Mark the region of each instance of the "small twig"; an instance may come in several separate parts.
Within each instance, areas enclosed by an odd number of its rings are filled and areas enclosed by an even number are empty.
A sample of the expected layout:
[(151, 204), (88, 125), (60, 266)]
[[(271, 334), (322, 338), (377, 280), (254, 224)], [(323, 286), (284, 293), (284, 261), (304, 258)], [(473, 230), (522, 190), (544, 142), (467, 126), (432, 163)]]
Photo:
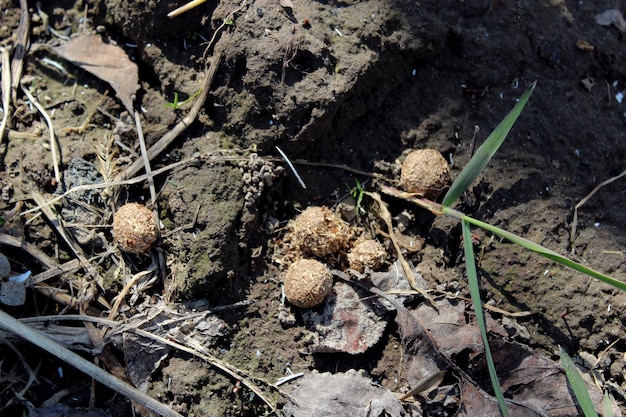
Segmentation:
[(304, 182), (289, 159), (283, 151), (277, 146), (275, 146), (276, 149), (280, 154), (291, 170), (294, 174), (302, 188), (305, 189), (307, 188)]
[(59, 168), (59, 163), (57, 151), (57, 142), (55, 137), (54, 128), (53, 124), (51, 119), (44, 108), (37, 101), (34, 97), (23, 84), (20, 84), (23, 92), (37, 109), (45, 119), (48, 126), (52, 159), (54, 170), (56, 183), (61, 183), (61, 178)]
[[(222, 54), (219, 52), (210, 59), (210, 67), (204, 80), (202, 90), (188, 115), (171, 130), (151, 147), (147, 152), (148, 158), (151, 161), (165, 149), (194, 122), (200, 110), (203, 106), (222, 59)], [(131, 164), (118, 178), (120, 180), (133, 177), (144, 165), (142, 158)], [(155, 175), (156, 170), (151, 174)]]
[(23, 68), (24, 58), (29, 45), (29, 24), (30, 20), (29, 16), (27, 0), (20, 0), (20, 6), (21, 12), (16, 43), (15, 43), (13, 59), (11, 64), (12, 80), (11, 88), (12, 94), (12, 100), (15, 107), (17, 107), (17, 88), (20, 83)]
[(235, 18), (235, 14), (241, 11), (246, 6), (247, 0), (243, 0), (238, 8), (229, 13), (222, 23), (214, 32), (212, 36), (207, 45), (203, 54), (203, 58), (204, 58), (213, 45), (216, 40), (217, 35), (222, 31), (225, 26), (231, 25)]
[(618, 175), (610, 178), (604, 181), (598, 185), (586, 196), (575, 206), (573, 218), (571, 226), (570, 240), (570, 244), (572, 247), (572, 253), (574, 250), (573, 244), (576, 238), (578, 219), (578, 209), (582, 207), (587, 201), (593, 197), (593, 195), (603, 187), (617, 180), (626, 175), (626, 169)]
[(155, 211), (155, 220), (156, 218), (156, 191), (154, 183), (154, 179), (152, 175), (152, 171), (148, 157), (147, 150), (144, 137), (139, 113), (135, 111), (134, 115), (140, 148), (145, 172), (148, 177), (148, 182), (153, 210)]
[(10, 58), (10, 54), (8, 49), (0, 47), (1, 61), (2, 68), (1, 79), (2, 97), (3, 115), (2, 120), (0, 123), (0, 142), (3, 140), (6, 127), (9, 119), (11, 93), (11, 79)]

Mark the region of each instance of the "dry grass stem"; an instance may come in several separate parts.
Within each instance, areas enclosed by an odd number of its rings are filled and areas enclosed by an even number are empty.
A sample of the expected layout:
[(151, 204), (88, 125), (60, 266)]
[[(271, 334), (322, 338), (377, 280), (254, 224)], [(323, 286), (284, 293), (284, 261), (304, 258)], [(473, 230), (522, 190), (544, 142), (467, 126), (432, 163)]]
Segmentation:
[(290, 160), (284, 152), (277, 146), (275, 146), (276, 150), (278, 151), (293, 173), (296, 178), (303, 189), (307, 188), (303, 180), (300, 176)]
[(20, 6), (21, 12), (17, 36), (17, 40), (14, 47), (14, 54), (11, 66), (11, 88), (13, 105), (18, 108), (17, 97), (17, 89), (21, 79), (22, 75), (24, 60), (27, 51), (29, 47), (29, 24), (30, 20), (29, 16), (27, 0), (20, 0)]
[(416, 291), (429, 301), (434, 308), (437, 309), (435, 300), (423, 289), (418, 286), (411, 268), (402, 253), (400, 245), (396, 239), (391, 216), (385, 204), (382, 200), (379, 194), (370, 192), (365, 192), (363, 193), (373, 199), (377, 204), (379, 208), (379, 216), (385, 223), (388, 229), (389, 237), (394, 247), (397, 256), (401, 264), (410, 286)]
[[(512, 317), (526, 317), (535, 314), (531, 311), (510, 312), (500, 308), (487, 304), (483, 304), (483, 308), (505, 316)], [(465, 297), (459, 295), (444, 291), (433, 289), (427, 291), (430, 293), (439, 294), (443, 295), (447, 298), (452, 299), (457, 299), (462, 300), (468, 302), (472, 302), (471, 298)], [(411, 295), (420, 294), (414, 290), (399, 290), (390, 290), (386, 291), (387, 294), (392, 295)]]
[[(108, 89), (98, 100), (96, 103), (88, 107), (87, 113), (83, 121), (79, 126), (75, 127), (67, 127), (59, 130), (60, 133), (69, 133), (75, 131), (80, 134), (84, 133), (90, 126), (95, 126), (90, 124), (90, 122), (94, 115), (99, 111), (99, 107), (106, 99), (108, 95)], [(83, 105), (87, 106), (83, 102)], [(82, 103), (79, 99), (78, 101)], [(50, 108), (50, 106), (47, 107)]]
[(29, 100), (34, 105), (44, 118), (47, 124), (49, 132), (50, 144), (53, 166), (54, 167), (55, 179), (57, 183), (61, 183), (60, 169), (59, 171), (58, 149), (54, 131), (54, 127), (51, 119), (44, 108), (38, 102), (34, 97), (28, 90), (29, 89), (22, 84), (21, 85), (22, 90)]
[(610, 178), (604, 181), (598, 185), (586, 196), (576, 204), (574, 211), (573, 218), (571, 226), (570, 241), (571, 248), (572, 254), (574, 251), (573, 244), (576, 238), (577, 229), (578, 221), (578, 210), (602, 188), (621, 178), (626, 175), (626, 170), (618, 175)]
[(155, 213), (155, 219), (157, 218), (156, 205), (156, 191), (152, 174), (152, 170), (151, 168), (144, 137), (139, 113), (135, 110), (134, 115), (140, 148), (145, 172), (148, 177), (148, 181), (151, 198), (152, 206)]
[[(45, 206), (45, 201), (43, 196), (34, 190), (31, 194), (36, 204), (42, 206), (41, 211), (57, 234), (60, 235), (81, 263), (81, 266), (85, 269), (86, 274), (81, 281), (83, 283), (79, 289), (81, 304), (87, 304), (91, 299), (95, 291), (88, 287), (94, 282), (100, 287), (102, 287), (103, 279), (98, 272), (97, 267), (93, 266), (80, 247), (57, 218), (52, 210), (49, 206)], [(105, 298), (101, 296), (97, 296), (97, 302), (108, 308), (109, 304)], [(94, 281), (89, 281), (90, 277)]]
[(108, 315), (108, 319), (111, 320), (115, 319), (119, 311), (119, 309), (126, 296), (130, 291), (132, 287), (138, 283), (140, 279), (154, 272), (157, 269), (153, 267), (151, 269), (137, 273), (125, 284), (123, 288), (115, 298), (113, 305), (110, 310)]
[[(250, 379), (244, 376), (245, 372), (234, 368), (229, 364), (211, 355), (204, 347), (199, 344), (189, 340), (186, 342), (193, 344), (193, 347), (189, 347), (177, 341), (170, 340), (137, 328), (133, 328), (129, 330), (139, 335), (157, 341), (193, 355), (211, 364), (214, 368), (218, 369), (235, 380), (239, 381), (258, 396), (264, 402), (271, 408), (271, 412), (274, 412), (276, 406)], [(185, 339), (184, 335), (179, 332), (177, 339)], [(273, 386), (268, 383), (267, 386)]]
[(8, 122), (10, 110), (11, 79), (10, 60), (10, 55), (8, 50), (4, 47), (0, 47), (1, 63), (2, 68), (1, 77), (2, 101), (3, 115), (2, 120), (0, 123), (0, 142), (3, 140), (6, 127)]
[(102, 183), (81, 185), (74, 187), (60, 195), (50, 199), (35, 207), (21, 212), (20, 215), (23, 215), (39, 211), (43, 208), (54, 204), (72, 194), (76, 192), (83, 191), (107, 188), (112, 187), (137, 184), (146, 180), (151, 176), (155, 176), (192, 162), (198, 158), (193, 157), (188, 159), (174, 163), (156, 170), (149, 176), (145, 174), (124, 180), (118, 180)]
[(172, 18), (176, 17), (206, 2), (206, 0), (192, 0), (184, 5), (172, 11), (167, 14), (167, 17)]
[(207, 45), (203, 54), (203, 59), (205, 58), (208, 52), (212, 47), (216, 41), (217, 35), (228, 25), (232, 25), (234, 21), (235, 14), (241, 11), (246, 6), (247, 0), (243, 0), (238, 8), (229, 13), (222, 23), (214, 32), (212, 36)]

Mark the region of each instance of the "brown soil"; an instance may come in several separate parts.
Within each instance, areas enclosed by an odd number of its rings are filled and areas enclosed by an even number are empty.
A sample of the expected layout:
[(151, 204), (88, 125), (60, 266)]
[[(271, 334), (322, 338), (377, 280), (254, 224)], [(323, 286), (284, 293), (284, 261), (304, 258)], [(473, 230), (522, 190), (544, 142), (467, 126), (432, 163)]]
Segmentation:
[[(294, 256), (286, 224), (307, 206), (325, 205), (343, 213), (357, 239), (386, 229), (372, 200), (365, 198), (359, 216), (346, 187), (361, 182), (367, 191), (399, 181), (398, 160), (410, 149), (435, 148), (450, 162), (453, 180), (472, 154), (534, 80), (538, 86), (506, 142), (459, 205), (466, 214), (513, 232), (620, 280), (625, 280), (626, 217), (622, 178), (600, 189), (578, 212), (578, 231), (572, 240), (571, 229), (575, 205), (603, 181), (621, 173), (626, 166), (626, 103), (619, 98), (626, 87), (625, 35), (617, 26), (598, 26), (593, 17), (620, 4), (612, 1), (578, 2), (347, 0), (294, 0), (292, 10), (273, 0), (207, 2), (174, 20), (165, 17), (182, 1), (62, 1), (41, 5), (56, 32), (95, 31), (122, 48), (139, 67), (140, 88), (134, 98), (149, 148), (186, 116), (202, 88), (207, 59), (221, 52), (223, 58), (198, 119), (151, 163), (153, 170), (191, 158), (195, 159), (154, 178), (162, 237), (150, 256), (127, 256), (111, 245), (112, 210), (126, 202), (151, 202), (147, 181), (116, 188), (113, 194), (75, 194), (53, 207), (66, 224), (84, 232), (74, 236), (85, 256), (100, 269), (93, 287), (84, 271), (62, 275), (45, 283), (64, 290), (93, 290), (82, 299), (84, 314), (109, 314), (96, 296), (111, 302), (129, 278), (153, 264), (159, 265), (158, 283), (129, 295), (116, 320), (129, 320), (157, 305), (177, 314), (232, 304), (214, 314), (220, 329), (203, 341), (205, 351), (249, 376), (282, 410), (295, 407), (271, 385), (288, 372), (343, 374), (354, 369), (392, 393), (406, 393), (414, 384), (401, 322), (375, 302), (366, 305), (388, 323), (372, 348), (355, 355), (318, 348), (319, 334), (309, 324), (312, 312), (283, 303), (281, 285), (285, 269)], [(77, 256), (44, 216), (23, 211), (36, 206), (35, 191), (48, 200), (69, 188), (69, 162), (78, 157), (94, 164), (93, 180), (110, 180), (141, 156), (133, 120), (107, 83), (36, 45), (62, 42), (46, 29), (31, 2), (30, 48), (23, 67), (31, 88), (52, 115), (60, 152), (61, 184), (56, 184), (45, 122), (19, 90), (8, 125), (12, 132), (33, 133), (28, 138), (11, 133), (1, 141), (3, 233), (30, 243), (61, 265)], [(496, 322), (518, 329), (508, 338), (493, 330), (494, 343), (504, 349), (514, 342), (558, 362), (558, 346), (591, 363), (599, 384), (626, 410), (625, 340), (626, 293), (475, 229), (484, 302), (511, 312), (529, 311), (534, 314), (513, 319), (493, 312)], [(184, 416), (253, 416), (270, 410), (248, 387), (200, 359), (171, 348), (134, 382)], [(385, 197), (401, 239), (416, 244), (404, 254), (431, 289), (443, 289), (469, 298), (458, 223), (435, 216), (404, 201)], [(64, 388), (75, 387), (79, 372), (61, 378), (56, 370), (63, 363), (14, 340), (22, 357), (4, 346), (0, 372), (3, 415), (22, 415)], [(405, 406), (407, 415), (453, 415), (461, 409), (457, 390), (435, 399), (426, 395)], [(37, 291), (28, 290), (26, 304), (3, 309), (17, 317), (77, 312)], [(14, 46), (20, 14), (19, 2), (1, 1), (0, 45)], [(132, 415), (130, 402), (97, 385), (94, 405), (109, 415)], [(48, 269), (22, 248), (2, 245), (14, 271), (39, 273)], [(485, 368), (477, 365), (483, 354), (450, 354), (484, 391), (491, 392)], [(54, 403), (79, 408), (89, 406), (89, 381), (79, 389)], [(109, 351), (130, 371), (128, 345), (120, 339), (107, 339)], [(306, 186), (304, 190), (279, 156), (276, 145), (292, 159), (310, 163), (295, 165)], [(396, 257), (388, 237), (377, 235), (389, 253), (383, 271), (394, 269)], [(17, 395), (27, 382), (26, 362), (39, 377), (26, 394)], [(333, 268), (345, 268), (345, 256), (324, 259)], [(69, 76), (46, 64), (46, 57), (61, 62)], [(412, 312), (425, 300), (416, 296), (405, 303)], [(173, 109), (174, 94), (191, 101)], [(373, 179), (364, 173), (379, 173), (388, 180)], [(295, 380), (279, 388), (292, 393)], [(467, 305), (467, 323), (475, 317)], [(455, 385), (450, 375), (441, 384)]]

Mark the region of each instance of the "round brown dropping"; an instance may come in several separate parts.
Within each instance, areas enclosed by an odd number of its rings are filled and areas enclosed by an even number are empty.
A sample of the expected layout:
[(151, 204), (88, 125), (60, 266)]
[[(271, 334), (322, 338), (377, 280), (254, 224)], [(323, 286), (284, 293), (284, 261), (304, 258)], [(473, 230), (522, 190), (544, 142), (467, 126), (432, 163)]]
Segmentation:
[(285, 276), (284, 289), (285, 295), (288, 301), (295, 306), (302, 308), (309, 308), (320, 304), (331, 291), (333, 282), (331, 273), (327, 266), (319, 261), (312, 259), (297, 259), (288, 269)]
[(348, 224), (332, 211), (326, 207), (310, 206), (295, 218), (292, 227), (292, 245), (302, 253), (322, 258), (330, 254), (339, 253), (345, 251), (352, 236), (351, 230)]
[(123, 251), (136, 254), (141, 254), (146, 253), (157, 239), (158, 235), (158, 231), (151, 211), (143, 205), (136, 203), (130, 203), (124, 205), (117, 210), (114, 216), (113, 225), (113, 237), (115, 242)]
[(348, 260), (350, 268), (362, 273), (364, 272), (366, 267), (371, 269), (376, 270), (382, 266), (386, 257), (386, 251), (382, 244), (373, 239), (367, 239), (354, 246), (348, 254)]
[(447, 162), (440, 152), (433, 149), (414, 150), (408, 154), (401, 168), (401, 178), (400, 185), (405, 191), (418, 194), (430, 199), (436, 199), (449, 184), (450, 180), (449, 167)]

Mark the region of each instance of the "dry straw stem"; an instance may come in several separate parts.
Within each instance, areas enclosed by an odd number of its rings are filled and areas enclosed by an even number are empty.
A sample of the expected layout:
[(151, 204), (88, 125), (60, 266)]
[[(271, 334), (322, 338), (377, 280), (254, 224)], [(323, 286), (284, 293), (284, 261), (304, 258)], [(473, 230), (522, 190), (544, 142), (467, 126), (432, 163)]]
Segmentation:
[(17, 335), (69, 364), (113, 390), (144, 406), (156, 414), (169, 417), (182, 417), (180, 414), (128, 384), (99, 368), (85, 359), (60, 345), (41, 332), (32, 329), (6, 313), (0, 309), (0, 327)]
[(2, 98), (3, 114), (2, 120), (0, 123), (0, 143), (3, 139), (9, 116), (10, 108), (11, 75), (10, 64), (10, 56), (9, 52), (6, 48), (0, 47), (1, 63), (2, 68), (1, 77)]
[(154, 219), (158, 218), (158, 215), (156, 211), (156, 191), (153, 177), (144, 137), (140, 118), (139, 113), (135, 110), (134, 115), (140, 148), (145, 172), (148, 177), (148, 181), (151, 198), (152, 206), (154, 209)]
[(574, 252), (573, 244), (576, 238), (577, 229), (578, 221), (578, 209), (582, 207), (585, 203), (595, 195), (595, 193), (605, 186), (610, 184), (626, 175), (626, 170), (618, 175), (610, 178), (604, 181), (598, 185), (586, 196), (575, 206), (571, 228), (570, 239), (571, 251)]
[(192, 0), (184, 5), (172, 11), (167, 14), (167, 17), (172, 18), (173, 18), (182, 14), (206, 2), (206, 0)]
[(24, 58), (29, 45), (29, 17), (27, 0), (20, 0), (20, 4), (21, 14), (18, 29), (17, 40), (14, 47), (14, 56), (11, 65), (11, 88), (13, 105), (17, 108), (17, 88), (20, 83), (23, 68)]
[[(531, 311), (510, 312), (492, 305), (483, 303), (482, 306), (486, 309), (491, 311), (495, 313), (501, 314), (508, 317), (526, 317), (535, 313)], [(449, 299), (457, 299), (462, 300), (468, 302), (472, 302), (471, 298), (465, 297), (459, 295), (444, 291), (434, 289), (430, 289), (428, 293), (440, 294), (444, 296)], [(385, 292), (390, 295), (414, 295), (419, 294), (417, 291), (413, 290), (392, 289)]]
[(29, 89), (22, 84), (21, 83), (21, 87), (24, 93), (31, 102), (38, 110), (44, 118), (47, 124), (49, 132), (50, 144), (52, 159), (54, 170), (55, 176), (55, 180), (59, 183), (61, 182), (60, 169), (59, 171), (58, 149), (56, 140), (54, 132), (54, 127), (51, 119), (47, 113), (44, 108), (34, 97), (28, 90)]
[(395, 236), (391, 216), (385, 204), (378, 193), (364, 192), (364, 194), (375, 200), (379, 207), (379, 214), (381, 218), (385, 223), (387, 227), (389, 236), (396, 252), (397, 256), (400, 261), (410, 286), (416, 291), (420, 293), (424, 298), (428, 300), (433, 307), (437, 309), (435, 300), (423, 289), (418, 286), (411, 268), (403, 255), (399, 244)]
[(31, 194), (36, 204), (42, 206), (41, 211), (50, 223), (55, 232), (62, 237), (65, 242), (86, 269), (89, 274), (97, 275), (96, 269), (91, 266), (90, 262), (85, 255), (82, 249), (74, 240), (64, 227), (59, 221), (57, 217), (50, 207), (45, 205), (45, 198), (38, 192), (34, 190)]
[(139, 176), (133, 177), (129, 179), (112, 181), (94, 184), (87, 184), (74, 187), (63, 193), (30, 209), (21, 212), (20, 215), (24, 215), (38, 211), (45, 207), (51, 206), (66, 197), (76, 192), (99, 189), (103, 189), (111, 187), (130, 185), (136, 184), (145, 181), (150, 177), (155, 176), (192, 162), (198, 158), (193, 157), (188, 159), (177, 162), (153, 171), (151, 175), (144, 174)]

